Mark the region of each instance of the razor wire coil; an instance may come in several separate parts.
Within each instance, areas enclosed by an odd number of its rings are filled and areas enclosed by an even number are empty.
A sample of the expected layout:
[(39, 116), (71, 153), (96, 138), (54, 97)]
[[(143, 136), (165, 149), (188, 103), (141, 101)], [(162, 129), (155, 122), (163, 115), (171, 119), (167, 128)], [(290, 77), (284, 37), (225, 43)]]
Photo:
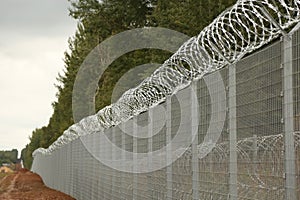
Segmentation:
[(119, 124), (148, 109), (164, 101), (166, 97), (171, 95), (182, 88), (190, 84), (193, 80), (202, 78), (206, 74), (215, 71), (238, 61), (245, 55), (252, 52), (269, 43), (273, 40), (284, 34), (283, 30), (288, 28), (300, 21), (300, 0), (239, 0), (236, 4), (222, 13), (208, 26), (197, 36), (193, 37), (183, 44), (176, 53), (163, 63), (151, 76), (146, 79), (138, 86), (125, 92), (117, 102), (100, 110), (97, 114), (84, 118), (78, 123), (71, 126), (47, 149), (39, 148), (33, 152), (33, 157), (39, 153), (46, 155), (50, 154), (58, 148), (84, 135), (98, 131), (102, 132), (106, 129)]

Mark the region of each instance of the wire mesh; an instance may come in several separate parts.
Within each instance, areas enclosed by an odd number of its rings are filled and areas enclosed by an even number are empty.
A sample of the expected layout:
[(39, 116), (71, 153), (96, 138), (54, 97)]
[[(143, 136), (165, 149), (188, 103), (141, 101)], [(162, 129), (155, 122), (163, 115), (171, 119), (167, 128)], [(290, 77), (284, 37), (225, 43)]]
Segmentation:
[[(64, 192), (78, 199), (212, 199), (216, 200), (227, 199), (250, 199), (254, 200), (265, 199), (279, 200), (284, 199), (295, 200), (300, 198), (300, 98), (300, 30), (293, 32), (291, 49), (287, 49), (284, 41), (276, 41), (261, 50), (241, 59), (244, 54), (252, 52), (266, 44), (281, 34), (283, 30), (298, 21), (300, 1), (267, 1), (241, 0), (234, 6), (223, 13), (197, 37), (193, 38), (184, 45), (160, 68), (137, 88), (131, 90), (122, 97), (119, 104), (113, 105), (69, 128), (61, 138), (47, 150), (40, 149), (34, 153), (33, 170), (42, 176), (46, 185)], [(124, 161), (118, 165), (125, 165), (127, 154), (119, 154), (98, 140), (103, 132), (112, 143), (128, 152), (138, 152), (142, 153), (156, 151), (167, 145), (175, 136), (182, 120), (181, 109), (194, 109), (190, 92), (192, 85), (177, 91), (195, 78), (199, 120), (196, 146), (192, 145), (170, 165), (148, 173), (128, 173), (119, 171), (104, 165), (86, 149), (87, 144), (95, 152), (104, 154), (109, 158)], [(227, 113), (220, 137), (207, 156), (202, 156), (207, 144), (203, 143), (210, 126), (217, 126), (220, 122), (212, 116), (221, 116), (223, 111)], [(291, 105), (293, 109), (293, 137), (295, 151), (287, 152), (291, 147), (289, 134), (286, 130), (287, 123), (285, 109), (288, 105), (284, 97), (290, 91), (286, 91), (286, 79), (291, 80), (293, 96)], [(225, 84), (226, 102), (225, 111), (221, 106), (214, 114), (212, 96), (221, 93), (220, 83)], [(193, 131), (193, 117), (183, 125), (188, 133)], [(292, 63), (292, 76), (285, 76), (284, 69), (288, 63)], [(286, 50), (292, 50), (292, 59), (288, 60), (284, 57)], [(142, 167), (145, 163), (139, 163), (134, 158), (132, 168)], [(170, 96), (166, 102), (161, 101), (176, 90), (178, 95)], [(170, 158), (168, 153), (162, 155), (162, 162)], [(133, 137), (132, 133), (148, 136), (144, 138)], [(222, 80), (214, 78), (217, 68)], [(166, 124), (161, 127), (160, 122), (165, 114)], [(147, 162), (149, 169), (158, 161), (151, 161)], [(296, 184), (291, 181), (289, 175), (295, 176)], [(289, 198), (291, 191), (296, 193), (294, 199)], [(235, 67), (235, 74), (229, 74), (231, 67)], [(288, 167), (287, 163), (294, 165), (295, 171)], [(237, 114), (232, 116), (233, 104)], [(185, 108), (180, 107), (180, 100), (184, 102)], [(130, 119), (116, 126), (121, 121), (130, 117)], [(145, 111), (152, 105), (160, 104)], [(232, 127), (232, 123), (236, 123), (236, 128)], [(113, 109), (120, 111), (117, 115)], [(231, 81), (233, 75), (236, 81)], [(236, 138), (231, 136), (236, 132)], [(145, 92), (147, 96), (141, 96)], [(221, 97), (218, 101), (224, 101)], [(129, 113), (128, 108), (133, 109)], [(92, 134), (89, 130), (94, 130)]]

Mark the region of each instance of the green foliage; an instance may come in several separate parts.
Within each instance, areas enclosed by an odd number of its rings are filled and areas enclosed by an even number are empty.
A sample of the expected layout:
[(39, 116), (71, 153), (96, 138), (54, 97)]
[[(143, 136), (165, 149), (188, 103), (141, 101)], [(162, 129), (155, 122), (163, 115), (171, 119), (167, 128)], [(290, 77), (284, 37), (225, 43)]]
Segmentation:
[(157, 26), (169, 28), (186, 34), (190, 36), (194, 36), (199, 34), (203, 28), (210, 24), (219, 14), (227, 8), (234, 4), (237, 0), (158, 0), (157, 5), (154, 11), (152, 16), (150, 18), (153, 24), (157, 25)]
[(9, 163), (7, 164), (16, 163), (18, 154), (18, 151), (15, 149), (14, 149), (10, 151), (0, 151), (0, 165), (1, 167), (3, 163)]
[[(64, 74), (60, 74), (57, 79), (58, 81), (57, 87), (58, 91), (57, 96), (57, 101), (52, 104), (54, 112), (47, 126), (34, 130), (30, 139), (30, 143), (22, 151), (22, 158), (26, 168), (30, 168), (32, 161), (31, 155), (34, 150), (40, 147), (46, 148), (54, 142), (68, 127), (74, 123), (72, 116), (72, 95), (73, 87), (76, 75), (80, 66), (90, 51), (97, 45), (109, 37), (126, 30), (142, 27), (151, 26), (155, 26), (164, 27), (179, 31), (191, 36), (196, 35), (218, 15), (222, 11), (227, 7), (235, 2), (235, 0), (221, 0), (217, 1), (213, 0), (116, 0), (104, 0), (100, 4), (98, 0), (79, 0), (71, 2), (70, 16), (79, 21), (75, 35), (69, 39), (69, 51), (65, 53), (64, 59), (65, 63)], [(138, 65), (149, 63), (161, 63), (169, 57), (170, 53), (157, 50), (138, 50), (127, 54), (118, 59), (109, 66), (102, 76), (98, 84), (99, 88), (96, 97), (95, 103), (97, 111), (110, 104), (112, 91), (119, 78), (129, 70)], [(138, 75), (142, 77), (147, 76), (143, 74)]]

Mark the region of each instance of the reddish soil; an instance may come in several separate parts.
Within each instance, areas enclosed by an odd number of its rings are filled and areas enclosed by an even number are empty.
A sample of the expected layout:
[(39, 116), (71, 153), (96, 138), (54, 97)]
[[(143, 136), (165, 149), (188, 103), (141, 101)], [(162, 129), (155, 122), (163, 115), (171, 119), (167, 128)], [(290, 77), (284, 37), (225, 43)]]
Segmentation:
[(49, 188), (45, 186), (40, 176), (25, 169), (21, 169), (13, 174), (7, 176), (0, 180), (0, 199), (3, 200), (75, 200), (75, 199), (65, 194), (55, 190)]

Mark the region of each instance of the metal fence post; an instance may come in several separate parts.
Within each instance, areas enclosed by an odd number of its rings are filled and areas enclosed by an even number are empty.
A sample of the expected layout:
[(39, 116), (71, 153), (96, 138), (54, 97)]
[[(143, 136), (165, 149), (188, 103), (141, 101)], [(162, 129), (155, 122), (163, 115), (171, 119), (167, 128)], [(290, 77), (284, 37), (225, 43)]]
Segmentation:
[(253, 152), (253, 157), (252, 155), (253, 163), (253, 173), (255, 174), (257, 172), (258, 158), (258, 152), (257, 135), (255, 135), (257, 134), (253, 135), (253, 150), (252, 148)]
[[(195, 136), (194, 140), (192, 142), (192, 189), (193, 193), (192, 194), (192, 198), (195, 200), (199, 199), (199, 168), (198, 149), (198, 132)], [(195, 121), (199, 118), (195, 115), (197, 115), (198, 108), (197, 103), (193, 97), (193, 93), (196, 93), (197, 91), (197, 82), (193, 81), (191, 85), (191, 131), (193, 134), (196, 130), (195, 129), (199, 130), (198, 129), (198, 121)]]
[[(138, 167), (137, 159), (137, 155), (136, 153), (138, 152), (137, 143), (138, 141), (136, 135), (137, 137), (137, 120), (137, 116), (134, 116), (132, 122), (133, 120), (133, 126), (132, 124), (133, 130), (133, 154), (134, 152), (133, 159), (133, 170), (136, 171), (137, 171)], [(135, 171), (133, 174), (133, 199), (137, 199), (138, 196), (137, 191), (138, 193), (137, 187), (138, 189), (138, 175)]]
[(293, 107), (293, 70), (292, 61), (293, 57), (292, 53), (292, 40), (290, 36), (284, 36), (283, 39), (283, 78), (284, 100), (284, 111), (283, 115), (284, 121), (284, 129), (285, 163), (285, 169), (286, 187), (285, 185), (286, 191), (286, 199), (291, 200), (296, 200), (296, 178), (295, 163), (294, 130)]
[[(172, 127), (171, 120), (172, 115), (171, 111), (172, 107), (171, 106), (171, 98), (169, 95), (166, 100), (166, 144), (169, 145), (172, 139), (172, 130), (171, 125)], [(167, 175), (167, 199), (170, 200), (172, 199), (172, 191), (173, 193), (172, 184), (172, 164), (168, 166), (167, 167), (166, 171)], [(166, 161), (167, 163), (171, 163), (172, 159), (172, 148), (170, 144), (168, 147), (167, 145)]]
[[(123, 132), (125, 129), (125, 124), (124, 122), (120, 124), (122, 132), (121, 135), (121, 141), (122, 153), (121, 158), (123, 161), (123, 166), (126, 166), (126, 161), (127, 163), (126, 156), (125, 152), (126, 150), (126, 145), (125, 136), (125, 132)], [(126, 185), (127, 187), (126, 180), (126, 174), (125, 172), (121, 172), (121, 176), (122, 188), (121, 195), (125, 198), (127, 194)]]
[[(153, 123), (154, 119), (153, 112), (153, 108), (150, 108), (148, 112), (148, 156), (148, 167), (149, 171), (152, 171), (152, 167), (153, 167), (152, 163), (153, 161), (152, 157), (153, 147)], [(153, 197), (153, 184), (151, 176), (152, 178), (152, 173), (148, 173), (147, 178), (148, 190), (149, 194), (148, 195), (148, 199), (152, 199)]]
[(228, 102), (229, 106), (229, 139), (230, 149), (229, 174), (230, 174), (229, 181), (229, 195), (231, 200), (237, 200), (238, 198), (237, 183), (237, 133), (236, 106), (236, 66), (235, 64), (231, 64), (230, 66), (229, 64), (229, 93), (228, 98), (229, 98)]
[[(112, 187), (112, 193), (114, 193), (110, 195), (115, 196), (119, 191), (115, 188), (117, 188), (116, 185), (116, 176), (118, 175), (115, 169), (112, 168), (110, 169), (112, 173), (111, 172), (112, 180), (112, 184), (111, 189)], [(112, 130), (112, 143), (115, 144), (116, 144), (116, 127), (113, 127)], [(116, 155), (117, 157), (115, 150), (115, 148), (112, 148), (111, 150), (112, 152), (111, 151), (111, 156), (113, 163), (116, 159)]]

